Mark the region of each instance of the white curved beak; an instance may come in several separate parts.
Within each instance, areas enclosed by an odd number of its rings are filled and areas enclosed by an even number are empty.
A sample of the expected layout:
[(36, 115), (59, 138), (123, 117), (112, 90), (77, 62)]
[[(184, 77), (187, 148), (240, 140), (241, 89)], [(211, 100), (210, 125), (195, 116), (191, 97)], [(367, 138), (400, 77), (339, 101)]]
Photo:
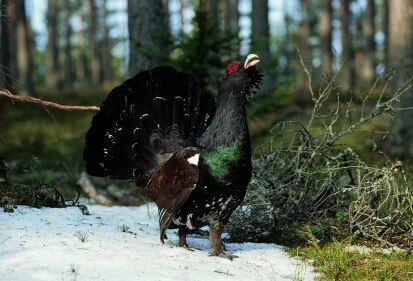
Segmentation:
[(254, 54), (249, 54), (246, 59), (244, 64), (244, 68), (246, 69), (259, 63), (260, 61), (258, 55)]

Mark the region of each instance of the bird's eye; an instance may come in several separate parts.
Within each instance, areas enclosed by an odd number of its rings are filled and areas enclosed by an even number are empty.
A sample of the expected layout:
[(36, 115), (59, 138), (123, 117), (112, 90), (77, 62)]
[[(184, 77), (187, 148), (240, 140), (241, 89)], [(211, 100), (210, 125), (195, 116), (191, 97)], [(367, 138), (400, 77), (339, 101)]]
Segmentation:
[(240, 64), (241, 63), (236, 62), (232, 62), (232, 64), (231, 62), (227, 68), (227, 74), (231, 74), (231, 73), (239, 68)]

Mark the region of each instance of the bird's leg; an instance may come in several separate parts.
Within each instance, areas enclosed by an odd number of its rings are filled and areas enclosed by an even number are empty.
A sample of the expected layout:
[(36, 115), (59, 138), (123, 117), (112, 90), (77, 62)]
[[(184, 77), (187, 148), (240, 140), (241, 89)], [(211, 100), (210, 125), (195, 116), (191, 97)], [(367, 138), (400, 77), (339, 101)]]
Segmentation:
[(229, 260), (233, 260), (233, 258), (237, 258), (239, 256), (224, 253), (223, 250), (223, 246), (222, 242), (221, 235), (223, 231), (223, 227), (222, 223), (217, 224), (219, 225), (215, 225), (211, 224), (209, 238), (211, 246), (210, 256), (217, 256), (225, 258), (228, 258)]
[(178, 247), (182, 247), (188, 250), (193, 251), (188, 245), (186, 240), (187, 230), (185, 227), (179, 227), (178, 230), (178, 234), (179, 238)]

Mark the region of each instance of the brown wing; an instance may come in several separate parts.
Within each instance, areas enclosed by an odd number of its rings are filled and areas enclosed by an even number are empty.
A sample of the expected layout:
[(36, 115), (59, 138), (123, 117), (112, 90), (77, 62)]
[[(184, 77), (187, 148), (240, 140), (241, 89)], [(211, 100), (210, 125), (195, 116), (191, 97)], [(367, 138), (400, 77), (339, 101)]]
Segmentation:
[(187, 200), (191, 192), (197, 185), (199, 178), (198, 162), (200, 154), (200, 152), (197, 148), (189, 147), (177, 152), (159, 168), (155, 172), (148, 183), (148, 196), (157, 204), (159, 213), (160, 237), (162, 243), (164, 242), (163, 238), (166, 230), (179, 209)]

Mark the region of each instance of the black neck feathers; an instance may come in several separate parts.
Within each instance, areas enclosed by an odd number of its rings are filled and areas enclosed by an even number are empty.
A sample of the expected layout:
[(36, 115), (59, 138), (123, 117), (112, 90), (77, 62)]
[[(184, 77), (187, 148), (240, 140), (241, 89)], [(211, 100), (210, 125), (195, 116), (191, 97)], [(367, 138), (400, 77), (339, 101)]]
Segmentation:
[(241, 92), (227, 89), (221, 85), (220, 86), (217, 102), (217, 109), (215, 115), (210, 124), (202, 136), (197, 140), (197, 145), (204, 148), (211, 148), (221, 146), (230, 146), (236, 143), (238, 143), (249, 148), (250, 144), (250, 140), (246, 116), (245, 106), (246, 98)]

